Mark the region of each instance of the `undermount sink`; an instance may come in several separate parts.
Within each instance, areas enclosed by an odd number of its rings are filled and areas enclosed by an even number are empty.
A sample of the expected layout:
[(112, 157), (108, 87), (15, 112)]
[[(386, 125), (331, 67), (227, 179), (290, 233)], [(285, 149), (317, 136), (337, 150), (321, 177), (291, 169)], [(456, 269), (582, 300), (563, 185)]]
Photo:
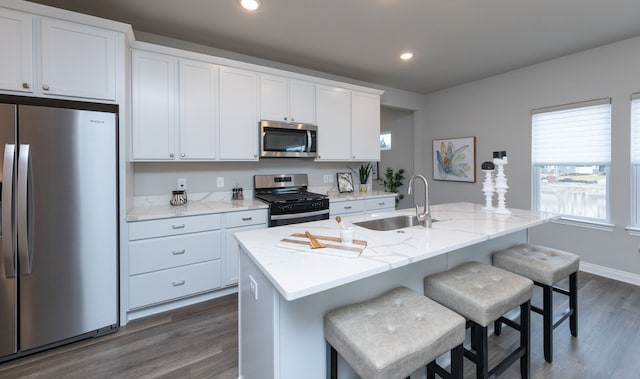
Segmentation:
[[(355, 225), (369, 229), (379, 231), (387, 231), (399, 229), (416, 226), (421, 226), (426, 227), (426, 223), (419, 221), (416, 216), (406, 215), (398, 216), (353, 223)], [(436, 222), (439, 220), (433, 219), (431, 222)]]

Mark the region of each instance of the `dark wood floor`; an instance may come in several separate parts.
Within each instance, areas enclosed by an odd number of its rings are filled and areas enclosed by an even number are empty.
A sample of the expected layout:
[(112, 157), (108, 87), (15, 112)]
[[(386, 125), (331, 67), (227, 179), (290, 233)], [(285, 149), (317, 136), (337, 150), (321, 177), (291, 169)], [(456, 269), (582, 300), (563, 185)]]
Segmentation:
[[(184, 378), (204, 378), (237, 379), (237, 296), (231, 296), (132, 322), (112, 335), (80, 342), (6, 363), (0, 364), (0, 378)], [(542, 324), (540, 315), (532, 315), (532, 378), (576, 379), (603, 378), (640, 378), (640, 287), (627, 284), (580, 272), (579, 279), (579, 338), (571, 338), (567, 321), (555, 330), (555, 345), (554, 364), (544, 362), (542, 348)], [(497, 359), (517, 343), (518, 335), (505, 326), (501, 337), (491, 337), (489, 349), (493, 358)], [(516, 365), (503, 374), (501, 378), (519, 378), (519, 372)], [(465, 365), (465, 378), (475, 377), (475, 367), (467, 361)], [(556, 295), (555, 309), (563, 309), (567, 303), (563, 296)], [(542, 294), (535, 292), (534, 303), (539, 303)]]

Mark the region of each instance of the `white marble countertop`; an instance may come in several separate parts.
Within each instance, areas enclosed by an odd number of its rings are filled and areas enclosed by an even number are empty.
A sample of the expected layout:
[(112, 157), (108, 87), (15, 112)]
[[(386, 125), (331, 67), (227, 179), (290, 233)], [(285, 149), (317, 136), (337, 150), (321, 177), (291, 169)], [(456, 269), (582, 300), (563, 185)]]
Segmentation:
[[(285, 300), (291, 301), (396, 268), (521, 230), (545, 223), (557, 217), (550, 214), (538, 213), (526, 210), (511, 209), (512, 215), (499, 215), (481, 210), (482, 205), (467, 203), (432, 205), (431, 210), (434, 218), (439, 220), (430, 229), (419, 226), (391, 231), (375, 231), (354, 225), (354, 239), (367, 241), (368, 245), (359, 257), (345, 257), (326, 254), (317, 249), (312, 251), (305, 251), (277, 246), (280, 240), (294, 233), (310, 232), (315, 235), (339, 237), (339, 227), (333, 219), (236, 233), (236, 238), (252, 260), (278, 290)], [(408, 209), (399, 211), (344, 217), (344, 221), (349, 226), (356, 222), (399, 215), (414, 215), (416, 210)]]
[[(268, 209), (268, 204), (253, 198), (253, 191), (245, 191), (245, 200), (231, 200), (231, 192), (188, 193), (188, 203), (182, 206), (173, 206), (169, 205), (170, 196), (140, 196), (135, 198), (133, 207), (127, 213), (127, 221), (130, 222), (186, 216), (258, 209)], [(344, 193), (325, 191), (319, 193), (327, 193), (331, 202), (335, 202), (392, 196), (397, 194), (373, 190), (375, 191)]]

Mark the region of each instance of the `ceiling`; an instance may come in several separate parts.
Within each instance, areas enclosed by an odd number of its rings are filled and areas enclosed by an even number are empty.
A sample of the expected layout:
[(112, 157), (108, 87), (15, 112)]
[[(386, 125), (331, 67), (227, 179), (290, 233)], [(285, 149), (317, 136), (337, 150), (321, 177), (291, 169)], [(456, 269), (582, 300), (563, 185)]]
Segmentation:
[[(256, 12), (250, 13), (241, 8), (236, 0), (31, 0), (35, 2), (128, 23), (136, 30), (174, 38), (327, 73), (420, 93), (427, 93), (635, 36), (640, 36), (640, 0), (341, 0), (262, 0), (262, 7)], [(410, 49), (415, 57), (409, 62), (400, 61), (399, 54)]]

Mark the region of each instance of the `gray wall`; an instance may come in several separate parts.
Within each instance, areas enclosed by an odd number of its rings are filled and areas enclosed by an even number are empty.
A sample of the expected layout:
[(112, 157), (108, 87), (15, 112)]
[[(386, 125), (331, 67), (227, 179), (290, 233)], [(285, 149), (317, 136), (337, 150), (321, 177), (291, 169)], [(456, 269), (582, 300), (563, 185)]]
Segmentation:
[[(604, 46), (431, 94), (426, 97), (426, 131), (421, 142), (425, 149), (416, 152), (427, 165), (431, 164), (431, 139), (438, 138), (477, 136), (477, 167), (483, 161), (490, 159), (492, 150), (507, 150), (509, 161), (505, 171), (508, 178), (507, 206), (529, 209), (531, 205), (531, 144), (530, 111), (536, 108), (608, 97), (612, 97), (612, 141), (613, 147), (610, 183), (611, 222), (614, 226), (612, 231), (553, 223), (537, 228), (530, 233), (531, 241), (575, 252), (581, 255), (582, 261), (629, 273), (640, 274), (640, 256), (638, 252), (638, 237), (630, 236), (624, 229), (631, 221), (630, 145), (630, 94), (640, 91), (640, 76), (637, 71), (640, 60), (640, 37)], [(478, 175), (477, 183), (432, 182), (432, 199), (439, 203), (461, 201), (484, 202), (481, 190), (482, 175)]]
[(385, 150), (381, 151), (381, 158), (379, 166), (381, 180), (374, 183), (374, 189), (384, 190), (382, 181), (384, 178), (384, 173), (387, 167), (391, 167), (396, 171), (401, 168), (405, 169), (405, 177), (404, 184), (399, 189), (399, 193), (404, 194), (404, 199), (399, 202), (398, 209), (401, 209), (413, 207), (413, 195), (407, 195), (407, 185), (411, 176), (414, 172), (414, 155), (413, 150), (414, 128), (414, 111), (395, 108), (381, 107), (381, 132), (391, 132), (392, 138), (392, 146), (391, 150)]

